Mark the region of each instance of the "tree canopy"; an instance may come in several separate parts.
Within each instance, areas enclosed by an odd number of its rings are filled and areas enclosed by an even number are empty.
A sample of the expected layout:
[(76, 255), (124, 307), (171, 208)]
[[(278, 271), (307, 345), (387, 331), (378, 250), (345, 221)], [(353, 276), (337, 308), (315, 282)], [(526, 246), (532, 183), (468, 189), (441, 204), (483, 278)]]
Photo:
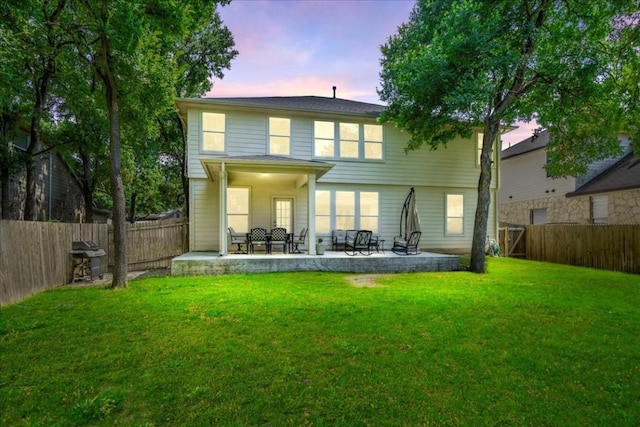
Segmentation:
[(617, 135), (622, 131), (637, 133), (638, 103), (631, 94), (638, 92), (638, 3), (630, 0), (599, 2), (584, 1), (530, 0), (488, 2), (480, 0), (420, 0), (416, 4), (407, 22), (382, 46), (380, 98), (389, 104), (381, 120), (392, 122), (411, 135), (407, 150), (415, 150), (425, 144), (434, 150), (458, 136), (469, 137), (475, 128), (484, 133), (471, 258), (471, 270), (485, 272), (485, 242), (490, 203), (491, 159), (503, 125), (535, 118), (555, 136), (548, 147), (550, 158), (549, 171), (557, 175), (581, 173), (594, 160), (610, 156), (619, 150)]
[[(82, 188), (87, 212), (91, 212), (96, 189), (110, 191), (109, 204), (113, 215), (115, 252), (113, 287), (126, 285), (125, 218), (127, 199), (131, 216), (135, 219), (137, 207), (160, 209), (186, 200), (179, 194), (187, 191), (184, 174), (184, 139), (174, 104), (175, 96), (199, 96), (211, 88), (211, 77), (221, 77), (237, 53), (231, 32), (222, 24), (217, 7), (228, 4), (229, 0), (186, 0), (177, 2), (160, 0), (133, 2), (124, 0), (7, 0), (0, 7), (0, 81), (2, 133), (0, 152), (0, 176), (3, 180), (3, 197), (8, 176), (16, 170), (9, 139), (19, 124), (31, 132), (30, 145), (24, 160), (28, 184), (33, 176), (33, 158), (39, 154), (41, 133), (47, 140), (48, 149), (55, 149), (65, 161)], [(25, 219), (33, 219), (35, 194), (27, 184)]]

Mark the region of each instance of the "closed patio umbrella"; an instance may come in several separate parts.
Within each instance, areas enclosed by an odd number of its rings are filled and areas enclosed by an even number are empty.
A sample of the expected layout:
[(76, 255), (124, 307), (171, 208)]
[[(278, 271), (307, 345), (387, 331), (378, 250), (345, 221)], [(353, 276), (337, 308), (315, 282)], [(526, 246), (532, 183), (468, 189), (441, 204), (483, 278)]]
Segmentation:
[(414, 187), (412, 187), (403, 205), (400, 221), (400, 236), (407, 240), (413, 231), (421, 231), (420, 219), (416, 204)]

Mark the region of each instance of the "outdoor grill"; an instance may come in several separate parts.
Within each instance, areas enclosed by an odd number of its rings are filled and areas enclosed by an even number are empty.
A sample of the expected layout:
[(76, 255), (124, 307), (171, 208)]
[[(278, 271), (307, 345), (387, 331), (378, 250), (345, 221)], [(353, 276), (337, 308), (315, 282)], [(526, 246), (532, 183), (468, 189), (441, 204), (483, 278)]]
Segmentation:
[(102, 249), (93, 241), (73, 241), (70, 253), (74, 263), (73, 274), (73, 282), (89, 279), (92, 281), (97, 277), (102, 278), (100, 257), (105, 256), (106, 252)]

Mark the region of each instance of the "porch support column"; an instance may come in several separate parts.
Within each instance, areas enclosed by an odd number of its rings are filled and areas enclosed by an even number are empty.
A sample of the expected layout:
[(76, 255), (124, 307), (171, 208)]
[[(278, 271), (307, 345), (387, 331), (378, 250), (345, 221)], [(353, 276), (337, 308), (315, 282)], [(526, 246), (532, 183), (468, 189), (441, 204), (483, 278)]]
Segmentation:
[(316, 255), (315, 244), (316, 240), (315, 219), (315, 200), (316, 182), (316, 178), (315, 173), (308, 175), (307, 185), (308, 191), (308, 251), (309, 255)]
[(228, 254), (227, 239), (227, 214), (226, 216), (227, 208), (227, 174), (224, 161), (222, 162), (220, 167), (219, 178), (219, 201), (220, 199), (219, 208), (219, 252), (220, 256), (224, 256)]

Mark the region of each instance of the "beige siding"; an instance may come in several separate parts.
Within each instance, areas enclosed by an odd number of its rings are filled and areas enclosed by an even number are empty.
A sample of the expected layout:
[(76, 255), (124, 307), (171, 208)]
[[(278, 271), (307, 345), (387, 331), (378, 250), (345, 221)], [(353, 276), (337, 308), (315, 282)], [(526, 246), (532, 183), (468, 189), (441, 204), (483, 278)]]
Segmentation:
[[(421, 222), (422, 232), (420, 247), (424, 249), (437, 249), (455, 252), (469, 252), (471, 247), (473, 232), (475, 209), (477, 201), (477, 190), (468, 188), (414, 186), (416, 193), (416, 200)], [(385, 249), (391, 249), (394, 236), (398, 235), (403, 204), (411, 186), (385, 185), (318, 184), (318, 190), (369, 191), (379, 191), (379, 232), (380, 238), (385, 240)], [(446, 194), (462, 194), (464, 198), (464, 234), (457, 236), (447, 236), (444, 229), (445, 217), (445, 200)], [(495, 214), (491, 210), (489, 220), (489, 235), (494, 236)]]
[[(385, 125), (384, 159), (380, 161), (353, 161), (313, 158), (313, 117), (308, 115), (292, 116), (274, 113), (274, 117), (291, 117), (291, 157), (298, 159), (319, 160), (334, 164), (334, 168), (318, 180), (317, 189), (336, 189), (368, 191), (378, 191), (380, 195), (379, 233), (386, 241), (386, 247), (390, 248), (394, 236), (398, 234), (400, 212), (405, 198), (411, 186), (416, 188), (423, 227), (421, 247), (466, 251), (471, 247), (479, 171), (476, 161), (477, 151), (475, 136), (466, 140), (458, 139), (434, 151), (426, 147), (405, 154), (404, 149), (409, 137), (391, 125)], [(189, 174), (192, 185), (191, 194), (193, 218), (190, 231), (191, 250), (218, 250), (218, 183), (208, 180), (199, 159), (218, 156), (200, 151), (201, 109), (190, 109), (188, 117)], [(271, 204), (275, 196), (290, 196), (295, 198), (295, 234), (307, 225), (307, 186), (296, 188), (294, 182), (257, 182), (257, 175), (230, 177), (229, 186), (251, 187), (251, 211), (250, 226), (272, 227)], [(227, 156), (267, 154), (269, 114), (215, 110), (226, 114)], [(447, 192), (465, 195), (465, 211), (464, 236), (444, 236), (445, 196)], [(498, 178), (494, 167), (492, 184), (494, 201)], [(494, 215), (491, 209), (489, 231), (496, 228)], [(340, 117), (323, 117), (322, 120), (341, 121)], [(373, 123), (372, 119), (363, 118), (360, 123)], [(358, 121), (351, 118), (347, 121)]]
[(567, 193), (575, 190), (575, 178), (570, 177), (553, 179), (546, 176), (546, 170), (543, 168), (546, 163), (546, 154), (545, 150), (537, 150), (522, 155), (507, 159), (501, 161), (501, 179), (499, 197), (499, 203), (505, 203), (516, 202), (526, 200), (546, 198), (552, 196), (562, 196)]
[(189, 233), (190, 239), (190, 250), (197, 251), (215, 251), (219, 250), (219, 235), (218, 231), (219, 225), (219, 193), (218, 184), (206, 179), (190, 179), (190, 198), (192, 217)]

